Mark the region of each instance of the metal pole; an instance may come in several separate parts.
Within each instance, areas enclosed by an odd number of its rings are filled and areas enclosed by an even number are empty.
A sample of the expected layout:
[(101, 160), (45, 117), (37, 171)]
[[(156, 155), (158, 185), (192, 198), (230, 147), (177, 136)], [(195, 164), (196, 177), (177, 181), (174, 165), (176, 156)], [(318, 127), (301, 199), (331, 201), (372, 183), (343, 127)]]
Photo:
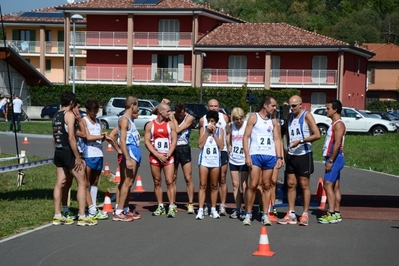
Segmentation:
[(73, 60), (72, 65), (73, 63), (72, 70), (72, 88), (74, 94), (75, 92), (75, 49), (76, 41), (75, 24), (75, 20), (73, 20)]
[(200, 81), (200, 102), (202, 105), (203, 101), (203, 73), (202, 75), (203, 69), (203, 55), (201, 52), (201, 66)]

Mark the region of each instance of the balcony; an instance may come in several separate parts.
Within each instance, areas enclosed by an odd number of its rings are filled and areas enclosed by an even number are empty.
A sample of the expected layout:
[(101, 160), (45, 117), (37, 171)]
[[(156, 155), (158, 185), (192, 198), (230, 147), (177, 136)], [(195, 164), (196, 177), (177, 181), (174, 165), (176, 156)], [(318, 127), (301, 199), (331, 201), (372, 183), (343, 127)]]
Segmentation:
[[(154, 85), (162, 85), (185, 86), (191, 86), (191, 68), (154, 68), (136, 67), (132, 69), (133, 84), (137, 85), (141, 84)], [(107, 84), (126, 84), (127, 80), (127, 71), (126, 67), (95, 67), (88, 66), (84, 67), (78, 66), (76, 68), (75, 82), (78, 83)], [(70, 73), (72, 73), (72, 66), (70, 69)], [(72, 80), (72, 76), (70, 76), (70, 80)]]
[[(133, 47), (139, 49), (157, 48), (158, 49), (185, 48), (191, 50), (191, 43), (192, 33), (188, 32), (135, 32), (133, 35)], [(76, 46), (80, 48), (90, 49), (101, 48), (126, 49), (128, 42), (128, 32), (86, 32), (76, 31)], [(71, 32), (71, 47), (73, 44), (73, 32)]]
[(270, 73), (271, 78), (270, 81), (270, 86), (273, 88), (331, 88), (337, 88), (337, 80), (338, 82), (337, 74), (337, 70), (309, 70), (287, 69), (272, 69)]
[[(40, 56), (40, 41), (22, 41), (10, 40), (6, 41), (9, 47), (11, 47), (21, 55), (24, 56), (30, 55), (33, 56)], [(54, 42), (50, 41), (45, 43), (45, 56), (57, 56), (64, 57), (64, 42)], [(76, 49), (75, 54), (77, 56), (86, 56), (86, 50)]]

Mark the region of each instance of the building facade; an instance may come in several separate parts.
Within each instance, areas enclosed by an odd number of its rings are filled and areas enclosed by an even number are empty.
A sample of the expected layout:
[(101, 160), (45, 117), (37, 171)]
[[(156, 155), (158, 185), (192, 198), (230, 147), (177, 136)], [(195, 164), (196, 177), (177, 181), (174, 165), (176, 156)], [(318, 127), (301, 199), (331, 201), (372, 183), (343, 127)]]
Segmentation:
[[(306, 109), (324, 104), (328, 99), (335, 98), (341, 99), (344, 105), (364, 109), (366, 96), (367, 59), (374, 55), (365, 49), (284, 23), (249, 23), (212, 9), (208, 6), (199, 5), (187, 0), (155, 0), (117, 1), (92, 0), (36, 10), (17, 15), (5, 15), (7, 42), (11, 45), (34, 66), (49, 79), (56, 83), (93, 83), (129, 85), (149, 84), (154, 85), (237, 88), (246, 84), (249, 88), (278, 90), (288, 88), (300, 89)], [(77, 21), (71, 20), (72, 15), (80, 15), (84, 19)]]

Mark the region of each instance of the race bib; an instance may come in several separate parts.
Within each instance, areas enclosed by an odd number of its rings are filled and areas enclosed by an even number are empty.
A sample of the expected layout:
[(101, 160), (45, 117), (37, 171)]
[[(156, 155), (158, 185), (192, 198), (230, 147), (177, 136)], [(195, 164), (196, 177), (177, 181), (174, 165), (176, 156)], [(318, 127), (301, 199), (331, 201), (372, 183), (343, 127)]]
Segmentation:
[(154, 147), (156, 150), (157, 151), (161, 153), (168, 153), (169, 149), (169, 139), (167, 138), (157, 138), (154, 143)]

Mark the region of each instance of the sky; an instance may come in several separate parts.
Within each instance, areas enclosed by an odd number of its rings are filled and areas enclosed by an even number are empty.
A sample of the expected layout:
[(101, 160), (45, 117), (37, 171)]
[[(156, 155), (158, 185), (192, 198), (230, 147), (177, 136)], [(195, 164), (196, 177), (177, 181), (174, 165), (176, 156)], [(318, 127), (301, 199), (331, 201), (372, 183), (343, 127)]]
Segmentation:
[[(66, 4), (68, 3), (67, 0), (0, 0), (0, 3), (2, 14), (17, 13), (21, 11), (26, 11), (47, 7), (56, 6)], [(75, 2), (80, 2), (84, 0), (82, 0), (75, 0)]]

